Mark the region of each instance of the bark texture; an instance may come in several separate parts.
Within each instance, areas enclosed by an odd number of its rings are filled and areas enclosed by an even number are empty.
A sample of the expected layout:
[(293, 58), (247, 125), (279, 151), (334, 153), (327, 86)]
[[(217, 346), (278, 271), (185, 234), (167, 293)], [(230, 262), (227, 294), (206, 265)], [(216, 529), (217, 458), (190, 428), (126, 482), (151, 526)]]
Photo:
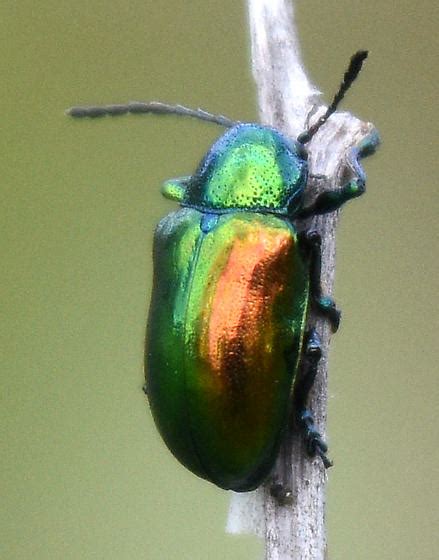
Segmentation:
[[(284, 441), (273, 475), (273, 479), (293, 489), (293, 505), (281, 506), (270, 495), (271, 480), (253, 493), (233, 494), (226, 531), (232, 533), (254, 533), (266, 539), (265, 560), (323, 560), (327, 557), (325, 523), (325, 487), (327, 475), (320, 459), (306, 456), (301, 439), (292, 428)], [(326, 110), (319, 99), (319, 92), (310, 82), (303, 67), (294, 20), (294, 3), (290, 0), (248, 0), (253, 74), (257, 87), (261, 123), (272, 125), (294, 139)], [(321, 190), (335, 188), (344, 182), (346, 156), (350, 148), (359, 143), (374, 127), (346, 113), (335, 113), (308, 144), (310, 171), (313, 175), (325, 175), (325, 181), (316, 181), (308, 190), (312, 198)], [(327, 358), (330, 336), (329, 323), (311, 313), (308, 326), (315, 326), (322, 340), (323, 353), (316, 382), (309, 403), (318, 429), (324, 436), (326, 427), (328, 365)], [(322, 285), (325, 293), (331, 295), (333, 286), (335, 261), (335, 229), (338, 218), (338, 212), (311, 219), (313, 229), (317, 229), (322, 237)]]

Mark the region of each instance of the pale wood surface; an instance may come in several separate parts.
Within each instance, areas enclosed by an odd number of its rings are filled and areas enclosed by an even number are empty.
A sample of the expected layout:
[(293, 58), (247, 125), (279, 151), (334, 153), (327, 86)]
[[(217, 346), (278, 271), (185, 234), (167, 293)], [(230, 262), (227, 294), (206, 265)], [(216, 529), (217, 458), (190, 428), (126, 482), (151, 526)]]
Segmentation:
[[(293, 505), (280, 507), (270, 495), (269, 489), (271, 482), (251, 493), (233, 495), (226, 530), (231, 533), (254, 533), (266, 539), (265, 560), (323, 560), (327, 557), (325, 523), (325, 487), (327, 474), (319, 458), (311, 459), (305, 456), (301, 439), (291, 430), (283, 446), (274, 471), (274, 479), (285, 484), (293, 489)], [(324, 111), (318, 91), (310, 82), (303, 67), (294, 20), (294, 3), (290, 0), (248, 0), (253, 75), (257, 86), (261, 123), (272, 125), (295, 139), (307, 126), (306, 121), (311, 112), (311, 122)], [(307, 147), (310, 153), (310, 170), (312, 174), (321, 174), (327, 177), (324, 183), (312, 185), (312, 198), (323, 187), (327, 189), (341, 185), (347, 152), (373, 130), (371, 123), (365, 123), (346, 113), (335, 113), (319, 131)], [(316, 327), (322, 339), (323, 354), (310, 404), (318, 429), (325, 434), (327, 399), (328, 352), (330, 332), (327, 322), (311, 314), (308, 324)], [(312, 219), (312, 227), (321, 233), (323, 241), (322, 284), (327, 295), (332, 293), (335, 262), (335, 229), (338, 218), (338, 212)], [(335, 77), (334, 90), (338, 85), (347, 61), (340, 61), (340, 76)]]

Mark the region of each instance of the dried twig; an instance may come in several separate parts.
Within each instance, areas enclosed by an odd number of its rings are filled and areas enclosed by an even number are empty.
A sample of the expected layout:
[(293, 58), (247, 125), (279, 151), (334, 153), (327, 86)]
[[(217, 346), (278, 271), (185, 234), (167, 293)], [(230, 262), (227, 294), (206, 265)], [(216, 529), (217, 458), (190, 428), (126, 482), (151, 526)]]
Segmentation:
[[(320, 459), (311, 460), (305, 454), (301, 441), (296, 432), (290, 431), (282, 447), (274, 473), (275, 479), (293, 489), (293, 505), (281, 506), (270, 495), (269, 484), (251, 493), (233, 495), (227, 529), (231, 533), (255, 533), (266, 538), (266, 560), (323, 560), (326, 556), (325, 511), (325, 490), (326, 474)], [(261, 122), (272, 125), (295, 139), (307, 126), (307, 118), (314, 122), (325, 110), (319, 99), (319, 93), (309, 81), (303, 68), (294, 23), (293, 5), (290, 0), (248, 0), (252, 55), (253, 74), (257, 85)], [(325, 176), (325, 188), (340, 186), (345, 168), (345, 157), (350, 148), (360, 142), (374, 127), (369, 123), (364, 123), (346, 113), (335, 113), (307, 146), (310, 153), (310, 173)], [(318, 331), (321, 336), (324, 355), (320, 363), (319, 372), (310, 403), (317, 426), (324, 434), (326, 421), (327, 389), (327, 354), (331, 332), (326, 322), (311, 314), (309, 321)], [(335, 228), (338, 217), (338, 212), (313, 219), (313, 229), (319, 230), (323, 241), (322, 283), (327, 295), (332, 292), (335, 261)], [(320, 189), (317, 182), (313, 195)]]

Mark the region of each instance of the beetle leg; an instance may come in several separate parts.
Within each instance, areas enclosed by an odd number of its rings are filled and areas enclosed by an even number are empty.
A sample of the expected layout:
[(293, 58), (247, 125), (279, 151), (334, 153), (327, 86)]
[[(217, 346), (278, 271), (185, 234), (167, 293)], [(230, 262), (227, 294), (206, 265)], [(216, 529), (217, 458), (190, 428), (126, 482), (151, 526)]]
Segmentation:
[(360, 160), (374, 153), (380, 141), (377, 131), (373, 131), (357, 146), (351, 149), (347, 161), (347, 165), (351, 170), (353, 174), (353, 178), (344, 185), (337, 189), (324, 191), (318, 195), (316, 199), (308, 206), (304, 208), (297, 214), (297, 218), (302, 219), (321, 214), (329, 213), (338, 209), (346, 202), (363, 194), (365, 190), (366, 176)]
[(322, 352), (320, 339), (315, 329), (310, 329), (306, 335), (303, 357), (303, 361), (304, 367), (295, 392), (295, 404), (297, 412), (297, 421), (303, 434), (307, 452), (311, 456), (320, 456), (325, 467), (328, 468), (333, 465), (326, 455), (328, 447), (317, 430), (315, 426), (313, 417), (306, 405), (310, 391), (313, 386)]
[(321, 238), (318, 232), (314, 230), (308, 230), (300, 234), (300, 239), (308, 253), (310, 260), (310, 293), (312, 302), (320, 313), (327, 317), (331, 324), (333, 332), (337, 331), (339, 325), (341, 313), (336, 307), (334, 300), (330, 297), (322, 294), (321, 281)]

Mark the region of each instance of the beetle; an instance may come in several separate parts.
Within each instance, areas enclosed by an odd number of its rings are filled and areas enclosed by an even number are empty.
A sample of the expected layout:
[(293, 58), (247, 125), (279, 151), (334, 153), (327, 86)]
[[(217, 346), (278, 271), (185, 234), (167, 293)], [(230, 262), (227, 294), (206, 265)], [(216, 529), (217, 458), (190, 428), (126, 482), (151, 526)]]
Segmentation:
[(350, 152), (349, 163), (354, 176), (339, 188), (319, 194), (314, 201), (305, 206), (304, 199), (309, 173), (305, 146), (334, 111), (359, 72), (368, 52), (360, 51), (353, 56), (340, 88), (323, 117), (295, 140), (268, 126), (233, 121), (221, 115), (154, 102), (98, 107), (75, 107), (68, 112), (75, 117), (154, 112), (187, 115), (214, 122), (229, 128), (211, 147), (192, 176), (168, 180), (162, 186), (162, 195), (180, 204), (180, 208), (160, 221), (154, 235), (153, 260), (154, 276), (146, 339), (145, 366), (147, 394), (155, 422), (166, 444), (178, 460), (192, 472), (222, 488), (241, 492), (253, 490), (266, 480), (272, 469), (291, 414), (295, 415), (309, 454), (320, 456), (325, 466), (330, 466), (326, 445), (316, 428), (311, 414), (306, 405), (321, 355), (320, 340), (315, 329), (306, 330), (307, 317), (311, 306), (328, 319), (334, 331), (338, 328), (340, 314), (331, 298), (323, 294), (320, 283), (321, 263), (321, 240), (316, 231), (298, 231), (294, 221), (337, 210), (347, 201), (362, 194), (365, 188), (365, 175), (359, 160), (373, 152), (380, 141), (376, 131)]

